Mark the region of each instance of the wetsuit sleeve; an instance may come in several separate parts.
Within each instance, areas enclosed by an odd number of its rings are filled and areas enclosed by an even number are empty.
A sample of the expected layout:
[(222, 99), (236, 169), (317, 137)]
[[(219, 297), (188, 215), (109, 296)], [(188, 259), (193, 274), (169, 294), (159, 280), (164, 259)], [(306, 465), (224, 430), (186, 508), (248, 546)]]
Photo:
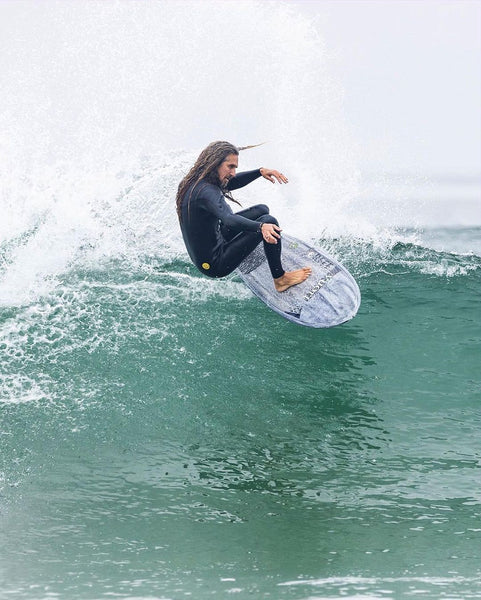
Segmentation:
[(233, 213), (227, 204), (220, 189), (213, 186), (207, 185), (202, 191), (199, 199), (201, 204), (204, 209), (212, 214), (220, 220), (225, 226), (243, 231), (248, 231), (255, 232), (260, 231), (261, 223)]
[(253, 181), (261, 176), (260, 169), (255, 169), (257, 170), (243, 172), (239, 173), (230, 180), (227, 186), (227, 190), (233, 190), (238, 189), (247, 185)]

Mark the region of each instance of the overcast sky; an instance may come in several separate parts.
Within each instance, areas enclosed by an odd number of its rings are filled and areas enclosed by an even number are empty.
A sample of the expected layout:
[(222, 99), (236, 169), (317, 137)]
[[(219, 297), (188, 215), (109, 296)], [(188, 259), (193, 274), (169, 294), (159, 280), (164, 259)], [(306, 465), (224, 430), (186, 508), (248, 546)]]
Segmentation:
[(345, 114), (357, 140), (365, 147), (366, 166), (376, 169), (376, 163), (385, 161), (387, 152), (394, 170), (420, 171), (435, 176), (472, 176), (481, 174), (481, 1), (475, 0), (288, 0), (289, 4), (314, 21), (326, 43), (333, 70), (345, 91)]
[[(481, 177), (481, 0), (272, 0), (272, 6), (288, 5), (312, 22), (325, 45), (326, 67), (344, 92), (340, 114), (351, 131), (363, 172), (417, 173), (434, 178)], [(214, 56), (226, 39), (205, 33), (210, 22), (204, 20), (211, 9), (215, 13), (214, 28), (232, 12), (240, 18), (243, 35), (250, 35), (252, 28), (250, 21), (263, 15), (261, 34), (254, 33), (248, 38), (256, 53), (254, 57), (237, 41), (237, 54), (241, 54), (250, 86), (243, 86), (239, 120), (242, 121), (242, 109), (252, 113), (252, 102), (248, 98), (256, 84), (253, 69), (263, 51), (270, 52), (269, 59), (274, 65), (279, 53), (284, 61), (291, 41), (279, 47), (286, 32), (282, 27), (277, 41), (275, 20), (266, 23), (265, 13), (246, 2), (246, 11), (242, 11), (242, 0), (236, 3), (218, 0), (203, 10), (204, 3), (194, 2), (202, 32), (183, 22), (186, 3), (122, 2), (0, 2), (3, 51), (0, 61), (3, 72), (2, 91), (9, 113), (31, 116), (33, 130), (39, 129), (38, 118), (42, 99), (52, 103), (52, 109), (41, 115), (50, 133), (59, 131), (55, 119), (60, 120), (64, 129), (76, 126), (76, 110), (85, 110), (94, 102), (115, 106), (124, 95), (130, 111), (131, 135), (147, 136), (138, 114), (145, 114), (148, 122), (160, 122), (159, 114), (170, 114), (169, 123), (177, 122), (173, 96), (168, 95), (162, 105), (162, 86), (155, 85), (155, 76), (177, 84), (185, 62), (183, 49), (194, 63), (197, 56), (184, 40), (168, 47), (171, 61), (164, 64), (156, 58), (165, 55), (163, 43), (169, 43), (169, 34), (159, 32), (164, 10), (169, 22), (181, 21)], [(205, 102), (213, 104), (212, 111), (217, 115), (217, 95), (207, 94), (211, 85), (201, 88)], [(306, 56), (301, 52), (289, 67), (302, 70)], [(204, 120), (210, 127), (214, 117), (202, 105)], [(304, 64), (309, 76), (315, 78), (312, 65)], [(22, 113), (17, 103), (31, 101)], [(197, 112), (189, 110), (190, 119), (197, 119)], [(145, 17), (154, 16), (152, 29)], [(72, 80), (79, 86), (72, 95)], [(287, 99), (292, 90), (284, 89)], [(11, 118), (5, 124), (12, 129)], [(261, 1), (262, 9), (270, 3)], [(142, 70), (148, 67), (148, 78)], [(28, 127), (22, 129), (31, 137)], [(247, 121), (255, 126), (255, 118)]]

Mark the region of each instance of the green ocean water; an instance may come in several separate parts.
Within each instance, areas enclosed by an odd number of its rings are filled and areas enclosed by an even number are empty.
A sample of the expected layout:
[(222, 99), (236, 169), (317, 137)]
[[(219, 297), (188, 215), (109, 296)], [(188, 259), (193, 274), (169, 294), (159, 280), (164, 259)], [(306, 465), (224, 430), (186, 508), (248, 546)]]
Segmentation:
[(480, 358), (481, 325), (479, 315), (481, 260), (475, 251), (458, 253), (431, 249), (457, 244), (477, 248), (480, 229), (427, 231), (428, 244), (398, 243), (379, 251), (363, 241), (321, 240), (353, 272), (362, 292), (362, 306), (351, 322), (329, 330), (312, 330), (289, 323), (267, 309), (234, 277), (220, 281), (203, 280), (184, 260), (146, 256), (133, 268), (118, 260), (67, 268), (48, 292), (26, 303), (3, 305), (0, 310), (2, 366), (0, 396), (0, 598), (45, 599), (159, 598), (164, 599), (225, 597), (290, 599), (353, 598), (481, 598)]
[[(224, 598), (272, 600), (481, 599), (481, 237), (479, 161), (475, 155), (479, 114), (475, 93), (476, 7), (471, 3), (366, 3), (363, 19), (358, 3), (241, 1), (69, 2), (0, 2), (0, 433), (0, 600), (170, 600)], [(334, 329), (313, 330), (287, 322), (256, 299), (236, 276), (217, 281), (202, 277), (187, 260), (174, 207), (175, 190), (203, 148), (216, 138), (255, 147), (239, 154), (239, 171), (271, 166), (289, 176), (289, 185), (272, 185), (261, 179), (235, 193), (243, 206), (265, 202), (287, 233), (318, 246), (343, 263), (357, 280), (363, 299), (356, 318)]]

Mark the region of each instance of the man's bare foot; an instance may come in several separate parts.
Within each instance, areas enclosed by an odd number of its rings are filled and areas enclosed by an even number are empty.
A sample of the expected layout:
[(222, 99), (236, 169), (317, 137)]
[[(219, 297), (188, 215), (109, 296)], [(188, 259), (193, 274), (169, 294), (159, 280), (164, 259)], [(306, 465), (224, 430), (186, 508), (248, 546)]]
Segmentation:
[(284, 275), (274, 280), (275, 289), (279, 292), (283, 292), (287, 290), (287, 289), (304, 281), (311, 275), (313, 269), (306, 267), (301, 269), (289, 272), (285, 272)]

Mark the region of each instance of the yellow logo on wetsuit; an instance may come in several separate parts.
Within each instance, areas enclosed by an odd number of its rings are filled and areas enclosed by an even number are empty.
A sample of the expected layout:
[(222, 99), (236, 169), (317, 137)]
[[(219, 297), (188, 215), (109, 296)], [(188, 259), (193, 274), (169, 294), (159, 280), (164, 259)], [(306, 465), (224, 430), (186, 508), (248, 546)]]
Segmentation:
[(210, 264), (206, 262), (202, 263), (202, 268), (205, 270), (209, 270), (210, 268)]

